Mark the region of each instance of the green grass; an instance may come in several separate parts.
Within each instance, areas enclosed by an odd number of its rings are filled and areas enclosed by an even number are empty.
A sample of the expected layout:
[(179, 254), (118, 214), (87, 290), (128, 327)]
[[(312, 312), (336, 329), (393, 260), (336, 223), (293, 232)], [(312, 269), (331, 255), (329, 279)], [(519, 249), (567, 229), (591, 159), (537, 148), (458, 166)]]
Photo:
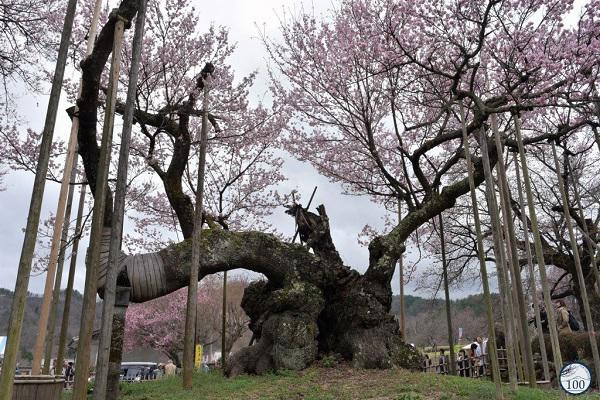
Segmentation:
[[(344, 365), (334, 368), (321, 368), (313, 367), (299, 373), (285, 372), (263, 376), (242, 376), (231, 379), (224, 378), (219, 372), (204, 374), (199, 373), (194, 376), (193, 390), (182, 390), (180, 377), (167, 378), (157, 381), (123, 385), (120, 399), (127, 400), (256, 399), (367, 399), (390, 400), (419, 400), (431, 399), (444, 400), (467, 399), (471, 400), (494, 399), (495, 389), (492, 382), (484, 380), (445, 376), (428, 373), (414, 373), (399, 369), (387, 370), (356, 370)], [(536, 400), (559, 399), (559, 392), (555, 390), (520, 388), (514, 394), (505, 386), (505, 399)], [(600, 394), (577, 396), (578, 400), (600, 400)], [(71, 398), (67, 393), (62, 399), (67, 400)]]

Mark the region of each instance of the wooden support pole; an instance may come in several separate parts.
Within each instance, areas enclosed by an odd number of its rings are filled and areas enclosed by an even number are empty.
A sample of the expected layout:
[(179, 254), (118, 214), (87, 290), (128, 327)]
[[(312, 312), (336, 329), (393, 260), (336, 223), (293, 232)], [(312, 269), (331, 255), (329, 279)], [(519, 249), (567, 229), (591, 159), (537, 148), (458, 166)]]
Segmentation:
[[(516, 291), (513, 286), (514, 276), (512, 269), (512, 249), (509, 243), (509, 234), (507, 224), (501, 222), (501, 239), (503, 246), (505, 266), (507, 273), (505, 277), (506, 283), (508, 300), (510, 303), (510, 314), (509, 322), (511, 329), (513, 339), (514, 349), (518, 378), (521, 382), (527, 379), (524, 368), (523, 363), (525, 351), (523, 345), (523, 340), (522, 331), (518, 320), (519, 316), (517, 307), (518, 301)], [(501, 199), (504, 195), (503, 188), (498, 179), (498, 190)]]
[(72, 246), (70, 263), (66, 289), (65, 290), (65, 297), (59, 340), (56, 361), (57, 368), (61, 368), (64, 361), (64, 353), (67, 342), (69, 319), (71, 302), (73, 291), (74, 279), (78, 254), (79, 243), (82, 233), (82, 227), (83, 211), (85, 203), (86, 191), (86, 185), (82, 184), (80, 192), (78, 208), (74, 236)]
[(581, 264), (578, 246), (569, 210), (569, 202), (562, 174), (560, 172), (560, 166), (556, 149), (556, 145), (553, 140), (552, 145), (552, 149), (555, 167), (558, 180), (558, 184), (561, 195), (564, 218), (566, 223), (575, 265), (578, 282), (586, 320), (586, 326), (592, 351), (594, 365), (594, 369), (596, 376), (596, 386), (600, 385), (600, 358), (593, 321), (592, 319), (585, 281)]
[[(519, 381), (523, 381), (526, 379), (524, 371), (522, 353), (523, 355), (521, 330), (517, 321), (518, 313), (515, 306), (518, 302), (511, 284), (511, 280), (512, 274), (508, 272), (511, 268), (511, 249), (508, 243), (508, 233), (506, 224), (499, 218), (500, 225), (499, 229), (501, 249), (503, 256), (504, 276), (506, 291), (506, 297), (509, 309), (508, 322), (510, 328), (510, 332), (515, 360), (517, 376)], [(498, 181), (498, 189), (501, 199), (503, 195), (502, 188)]]
[(456, 356), (454, 346), (454, 340), (452, 319), (451, 312), (451, 304), (449, 288), (448, 272), (446, 256), (445, 238), (444, 231), (443, 213), (438, 214), (439, 222), (439, 226), (441, 249), (443, 275), (445, 298), (445, 305), (447, 324), (448, 338), (450, 357), (450, 375), (456, 375)]
[(492, 234), (494, 245), (494, 253), (496, 260), (497, 275), (502, 307), (502, 322), (505, 335), (507, 366), (510, 386), (512, 390), (517, 390), (517, 372), (515, 360), (514, 341), (515, 336), (514, 331), (513, 306), (507, 283), (506, 260), (502, 238), (503, 237), (495, 190), (488, 149), (488, 144), (484, 129), (482, 127), (480, 135), (480, 144), (485, 177), (486, 193), (486, 199), (489, 213), (492, 225)]
[(115, 304), (112, 325), (113, 323), (110, 354), (108, 368), (106, 399), (115, 400), (119, 399), (119, 390), (121, 383), (121, 370), (122, 356), (124, 337), (124, 331), (126, 320), (126, 313), (129, 303), (131, 287), (117, 286)]
[(122, 240), (129, 157), (132, 127), (136, 101), (138, 76), (146, 13), (145, 14), (147, 0), (140, 0), (132, 46), (132, 55), (127, 96), (124, 115), (117, 175), (109, 250), (109, 255), (104, 290), (100, 338), (99, 342), (94, 393), (94, 400), (108, 400), (107, 393), (107, 387), (113, 320), (116, 296), (117, 280)]
[[(49, 374), (51, 366), (52, 350), (54, 342), (54, 334), (59, 304), (60, 293), (65, 255), (67, 244), (70, 225), (70, 220), (72, 205), (74, 194), (74, 185), (76, 177), (77, 167), (77, 157), (71, 171), (70, 182), (67, 199), (64, 219), (61, 237), (61, 242), (55, 280), (50, 311), (48, 327), (48, 332), (46, 336), (44, 359), (44, 364), (42, 370), (42, 374)], [(59, 368), (58, 364), (54, 367)]]
[[(600, 131), (599, 133), (598, 128), (597, 126), (592, 128), (594, 134), (594, 138), (597, 145), (599, 152), (600, 150)], [(596, 100), (594, 103), (594, 107), (597, 118), (600, 119), (600, 101)], [(596, 95), (596, 99), (600, 98), (600, 91), (594, 82), (593, 80), (591, 85)]]
[(77, 364), (75, 370), (75, 379), (73, 393), (73, 400), (86, 400), (90, 361), (90, 352), (95, 312), (98, 271), (101, 247), (101, 240), (104, 227), (106, 200), (108, 189), (108, 177), (110, 165), (115, 112), (116, 98), (120, 69), (122, 44), (125, 24), (125, 20), (118, 16), (110, 16), (117, 19), (115, 23), (113, 42), (112, 60), (110, 70), (105, 113), (96, 185), (96, 191), (94, 195), (94, 208), (86, 268), (85, 286), (83, 299), (82, 312), (77, 353)]
[(541, 321), (540, 308), (537, 292), (537, 288), (529, 237), (529, 232), (523, 194), (520, 171), (519, 170), (519, 163), (516, 151), (513, 155), (513, 160), (515, 167), (517, 188), (521, 215), (521, 224), (524, 236), (525, 247), (530, 285), (532, 292), (532, 301), (534, 309), (536, 327), (542, 360), (543, 373), (545, 381), (550, 381), (550, 377), (548, 361), (545, 343), (545, 339)]
[[(84, 183), (81, 188), (74, 236), (71, 253), (71, 258), (67, 283), (67, 287), (65, 291), (65, 301), (63, 311), (56, 362), (57, 368), (61, 368), (64, 360), (64, 353), (67, 342), (68, 327), (71, 303), (79, 244), (82, 233), (82, 220), (86, 194), (86, 186)], [(102, 0), (96, 0), (94, 7), (86, 48), (86, 55), (91, 54), (97, 33), (98, 22)], [(79, 126), (79, 119), (76, 107), (72, 117), (72, 125), (71, 132), (77, 134)], [(76, 170), (76, 163), (72, 169)]]
[[(400, 325), (400, 331), (402, 336), (402, 340), (406, 342), (405, 310), (404, 285), (404, 277), (403, 258), (402, 254), (398, 260), (399, 278), (399, 291)], [(398, 219), (400, 223), (402, 216), (402, 209), (400, 199), (398, 199)]]
[[(523, 181), (529, 212), (529, 216), (534, 240), (536, 259), (540, 274), (540, 280), (542, 285), (543, 295), (548, 320), (552, 349), (555, 370), (557, 374), (562, 367), (562, 358), (558, 336), (555, 317), (551, 299), (542, 244), (537, 219), (531, 184), (521, 132), (521, 124), (519, 115), (514, 115), (515, 132), (522, 172), (523, 172)], [(567, 395), (561, 394), (564, 399)]]
[(203, 201), (207, 145), (207, 140), (208, 132), (209, 88), (211, 81), (209, 74), (204, 80), (203, 110), (200, 142), (199, 163), (196, 192), (196, 206), (194, 220), (194, 226), (192, 238), (192, 261), (190, 265), (190, 279), (188, 288), (185, 329), (183, 360), (183, 376), (182, 383), (184, 388), (188, 389), (192, 389), (192, 379), (194, 367), (195, 337), (194, 333), (196, 324), (197, 310), (198, 270), (200, 262), (200, 244), (202, 233), (202, 224), (204, 205)]
[[(32, 371), (32, 375), (40, 374), (41, 360), (46, 342), (46, 334), (48, 330), (48, 323), (49, 315), (53, 294), (53, 288), (61, 245), (61, 232), (63, 227), (68, 190), (74, 164), (77, 154), (77, 134), (79, 125), (79, 121), (75, 112), (70, 132), (66, 158), (56, 211), (48, 265), (44, 291), (38, 324), (38, 329), (33, 352)], [(98, 15), (94, 14), (91, 28), (95, 30), (89, 35), (95, 37), (95, 31), (98, 19), (100, 5), (96, 3), (96, 8)], [(90, 54), (93, 47), (93, 41), (88, 40), (86, 54)]]
[(17, 276), (7, 332), (7, 341), (4, 355), (2, 371), (0, 375), (0, 400), (10, 400), (12, 396), (12, 390), (23, 322), (30, 273), (37, 235), (52, 142), (63, 81), (65, 67), (76, 7), (77, 0), (68, 0), (56, 64), (51, 88), (37, 164), (24, 238), (18, 268)]
[(521, 354), (523, 358), (525, 370), (530, 387), (535, 388), (537, 383), (530, 337), (528, 326), (527, 310), (521, 276), (521, 271), (519, 263), (518, 248), (516, 242), (514, 223), (512, 216), (510, 198), (510, 190), (508, 183), (503, 157), (503, 146), (501, 142), (497, 124), (497, 117), (494, 113), (491, 117), (492, 129), (499, 161), (497, 170), (501, 189), (501, 207), (507, 232), (508, 239), (507, 244), (510, 250), (511, 260), (510, 264), (511, 268), (512, 281), (515, 288), (514, 294), (517, 299), (517, 313), (515, 316), (519, 322), (518, 326), (520, 330)]
[[(305, 206), (304, 210), (308, 210), (311, 204), (317, 189), (317, 186), (315, 186), (306, 207)], [(292, 243), (294, 243), (296, 238), (298, 234), (298, 229), (296, 225), (295, 233), (292, 240)], [(295, 197), (293, 193), (292, 194), (294, 199), (294, 204), (295, 202)]]
[(483, 289), (483, 293), (486, 304), (486, 314), (488, 326), (488, 351), (492, 366), (492, 375), (496, 390), (496, 399), (503, 399), (503, 393), (498, 360), (497, 351), (492, 303), (489, 286), (485, 256), (483, 244), (483, 239), (475, 189), (474, 168), (471, 158), (469, 140), (466, 125), (466, 117), (464, 107), (462, 101), (459, 102), (460, 114), (460, 118), (464, 151), (466, 160), (471, 201), (472, 206), (477, 239), (477, 248)]
[[(590, 236), (589, 230), (585, 221), (585, 216), (583, 210), (577, 182), (574, 178), (573, 181), (573, 192), (577, 207), (579, 211), (579, 217), (582, 222), (583, 227), (582, 230), (584, 235), (584, 239), (587, 245), (588, 251), (590, 255), (591, 262), (591, 266), (596, 282), (597, 290), (600, 291), (600, 271), (598, 270), (598, 266), (596, 258), (596, 248), (595, 243)], [(567, 170), (573, 174), (574, 172), (571, 167), (569, 162), (567, 158), (566, 162), (566, 166)]]
[(226, 334), (227, 312), (227, 271), (224, 271), (223, 276), (223, 282), (222, 305), (222, 316), (221, 339), (221, 366), (223, 371), (225, 370), (225, 366), (227, 361), (226, 349), (227, 345), (226, 340)]

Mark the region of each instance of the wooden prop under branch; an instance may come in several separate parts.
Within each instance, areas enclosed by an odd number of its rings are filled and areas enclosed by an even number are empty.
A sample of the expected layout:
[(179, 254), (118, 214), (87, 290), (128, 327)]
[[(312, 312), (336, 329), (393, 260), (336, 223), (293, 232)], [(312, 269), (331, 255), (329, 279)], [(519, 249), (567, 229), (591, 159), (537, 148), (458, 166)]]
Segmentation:
[(564, 217), (567, 228), (570, 243), (576, 270), (577, 277), (586, 320), (586, 326), (592, 352), (596, 377), (596, 386), (600, 385), (600, 357), (590, 307), (585, 280), (581, 263), (578, 246), (573, 226), (569, 208), (569, 202), (562, 174), (560, 172), (560, 166), (556, 149), (556, 145), (553, 140), (551, 143), (555, 169), (557, 174), (559, 190), (560, 191)]
[(466, 125), (466, 119), (465, 110), (462, 101), (459, 101), (459, 108), (460, 120), (462, 128), (462, 132), (463, 146), (466, 160), (471, 202), (473, 213), (477, 239), (477, 249), (484, 296), (486, 304), (486, 314), (488, 326), (488, 346), (492, 367), (492, 375), (496, 390), (496, 399), (503, 399), (503, 394), (500, 377), (500, 372), (497, 354), (497, 350), (495, 334), (494, 319), (485, 256), (483, 244), (483, 238), (475, 189), (474, 170), (471, 158), (469, 140)]

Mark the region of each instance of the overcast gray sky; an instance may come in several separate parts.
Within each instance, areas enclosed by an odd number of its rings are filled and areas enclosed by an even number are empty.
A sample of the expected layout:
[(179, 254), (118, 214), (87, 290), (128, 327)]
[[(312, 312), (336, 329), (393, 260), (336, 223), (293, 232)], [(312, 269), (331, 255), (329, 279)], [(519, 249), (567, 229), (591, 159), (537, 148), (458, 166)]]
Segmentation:
[[(308, 1), (262, 0), (258, 1), (236, 0), (221, 2), (195, 1), (202, 23), (228, 26), (230, 32), (230, 41), (238, 44), (232, 63), (240, 77), (256, 69), (260, 72), (255, 89), (259, 95), (266, 90), (266, 55), (257, 37), (259, 28), (271, 35), (277, 35), (279, 19), (283, 14), (284, 8), (305, 6), (314, 9), (318, 13), (326, 9), (331, 3), (327, 1)], [(383, 209), (363, 197), (341, 195), (342, 187), (320, 175), (308, 164), (289, 158), (284, 167), (284, 173), (289, 179), (278, 189), (287, 193), (296, 188), (307, 200), (314, 186), (319, 186), (313, 205), (325, 204), (330, 217), (333, 239), (345, 263), (363, 272), (368, 262), (368, 250), (357, 243), (357, 236), (367, 222), (374, 227), (382, 226)], [(13, 290), (22, 242), (33, 182), (33, 173), (13, 172), (6, 179), (6, 190), (0, 193), (0, 220), (4, 229), (0, 229), (0, 286)], [(41, 131), (47, 104), (47, 97), (22, 93), (19, 99), (19, 110), (34, 130)], [(57, 183), (47, 181), (42, 214), (43, 218), (55, 212), (59, 187)], [(270, 220), (279, 231), (291, 235), (294, 221), (279, 208)], [(66, 138), (71, 124), (65, 112), (60, 112), (54, 136)], [(75, 283), (75, 288), (82, 292), (85, 272), (83, 262), (83, 257), (79, 257)], [(31, 292), (42, 293), (46, 274), (31, 278), (29, 288)], [(478, 287), (453, 291), (453, 298), (480, 291)], [(398, 279), (393, 277), (393, 292), (398, 293)], [(87, 240), (81, 243), (80, 254), (85, 254)], [(63, 97), (60, 111), (68, 107)], [(410, 284), (407, 290), (407, 294), (414, 294)], [(66, 286), (66, 270), (62, 285)]]

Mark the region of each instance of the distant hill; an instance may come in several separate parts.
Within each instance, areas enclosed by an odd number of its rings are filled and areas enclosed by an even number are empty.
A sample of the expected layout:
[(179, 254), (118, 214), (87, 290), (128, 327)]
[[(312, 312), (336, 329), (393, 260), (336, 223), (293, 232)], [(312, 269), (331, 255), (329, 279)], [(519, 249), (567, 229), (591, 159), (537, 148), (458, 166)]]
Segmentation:
[[(447, 343), (447, 332), (444, 300), (438, 299), (427, 299), (416, 296), (408, 295), (405, 298), (406, 309), (407, 341), (422, 346)], [(461, 299), (452, 301), (453, 323), (456, 337), (459, 327), (463, 327), (463, 335), (465, 339), (473, 338), (485, 334), (486, 325), (485, 310), (485, 304), (482, 294), (477, 294)], [(23, 333), (21, 340), (21, 362), (27, 365), (34, 345), (42, 297), (36, 294), (29, 294), (25, 313)], [(82, 306), (82, 294), (75, 291), (72, 298), (71, 313), (68, 332), (69, 338), (78, 335)], [(6, 335), (13, 291), (0, 288), (0, 336)], [(55, 353), (62, 317), (62, 312), (64, 305), (64, 292), (61, 292), (59, 312), (55, 329)], [(399, 312), (399, 296), (393, 296), (391, 313), (397, 316)], [(101, 307), (96, 306), (96, 326), (99, 326)], [(493, 294), (495, 302), (498, 294)]]
[[(406, 295), (405, 303), (406, 340), (419, 346), (429, 346), (433, 344), (444, 344), (448, 342), (447, 326), (444, 299), (427, 299), (416, 296)], [(458, 327), (463, 328), (463, 338), (467, 340), (486, 335), (486, 329), (485, 302), (481, 293), (461, 299), (451, 301), (451, 306), (455, 341), (458, 336)], [(399, 296), (393, 296), (391, 310), (391, 314), (399, 316)], [(492, 294), (493, 302), (497, 303), (499, 299), (497, 294)]]
[[(25, 310), (25, 314), (20, 346), (21, 351), (20, 356), (20, 362), (27, 366), (31, 358), (37, 331), (37, 327), (42, 299), (41, 295), (29, 293)], [(74, 291), (72, 298), (68, 332), (68, 337), (78, 336), (82, 307), (83, 295), (77, 291)], [(13, 292), (4, 288), (0, 288), (0, 336), (5, 336), (7, 333), (10, 310), (12, 302)], [(62, 321), (62, 312), (64, 308), (64, 290), (61, 294), (59, 302), (59, 312), (56, 323), (53, 355), (55, 354), (60, 332), (60, 325)], [(96, 306), (96, 326), (100, 322), (101, 307)]]
[[(415, 316), (422, 312), (431, 310), (437, 308), (444, 307), (445, 301), (441, 299), (426, 299), (421, 297), (409, 295), (405, 295), (405, 311), (407, 315)], [(476, 294), (464, 298), (451, 301), (452, 307), (458, 311), (466, 309), (470, 309), (476, 313), (481, 314), (485, 313), (485, 302), (483, 298), (483, 294)], [(399, 295), (394, 295), (392, 300), (391, 313), (395, 315), (399, 314)], [(499, 299), (497, 293), (492, 293), (492, 298), (494, 302)]]

